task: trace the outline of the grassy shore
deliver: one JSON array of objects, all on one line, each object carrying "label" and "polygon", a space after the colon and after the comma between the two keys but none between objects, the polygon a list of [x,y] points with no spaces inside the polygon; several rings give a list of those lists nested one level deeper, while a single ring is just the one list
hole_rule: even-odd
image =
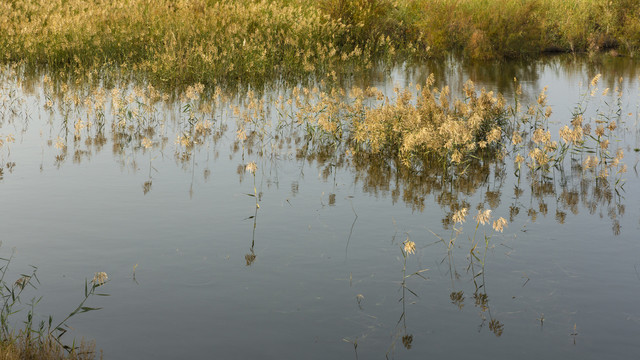
[{"label": "grassy shore", "polygon": [[180,0],[14,0],[0,4],[0,56],[4,62],[18,62],[32,66],[44,66],[50,69],[82,71],[110,68],[138,70],[154,81],[169,85],[201,82],[206,85],[235,82],[254,83],[263,79],[301,79],[310,75],[370,68],[381,59],[389,61],[440,56],[453,51],[475,59],[527,57],[550,51],[575,52],[613,51],[618,54],[636,54],[640,46],[640,0],[404,0],[320,0]]},{"label": "grassy shore", "polygon": [[640,44],[640,1],[635,0],[426,0],[416,1],[424,16],[415,23],[425,32],[427,41],[436,53],[454,49],[463,51],[467,56],[478,59],[525,57],[545,52],[596,52],[613,50],[615,54],[636,55]]},{"label": "grassy shore", "polygon": [[79,349],[74,352],[70,353],[64,350],[61,346],[51,343],[47,345],[37,346],[32,343],[26,344],[20,341],[0,343],[0,360],[83,360],[96,359],[95,352],[92,345],[82,344]]},{"label": "grassy shore", "polygon": [[403,16],[387,1],[368,1],[337,8],[327,2],[318,5],[310,1],[280,0],[271,1],[231,0],[214,1],[134,0],[122,1],[79,0],[61,1],[18,0],[0,5],[0,32],[6,35],[0,39],[0,49],[6,61],[20,61],[30,65],[45,65],[55,69],[91,69],[111,66],[143,71],[154,80],[167,83],[182,83],[253,82],[267,78],[300,78],[316,73],[326,73],[347,67],[372,67],[375,59],[387,55],[395,57],[397,50],[426,53],[426,47],[420,48],[416,38],[400,20]]}]

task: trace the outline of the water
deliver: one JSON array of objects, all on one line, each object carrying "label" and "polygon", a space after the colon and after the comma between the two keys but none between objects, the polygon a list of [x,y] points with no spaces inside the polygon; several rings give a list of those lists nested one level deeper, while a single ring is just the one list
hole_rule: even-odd
[{"label": "water", "polygon": [[[66,159],[55,146],[58,136],[64,138],[61,109],[46,110],[46,95],[39,77],[32,89],[4,80],[5,91],[15,88],[22,105],[4,105],[0,136],[14,135],[15,143],[5,142],[0,152],[5,167],[0,185],[3,257],[16,248],[11,275],[29,271],[28,264],[37,266],[41,285],[26,296],[43,295],[36,314],[61,319],[81,301],[84,281],[98,271],[108,272],[111,281],[100,289],[112,296],[91,298],[87,304],[104,309],[71,318],[71,336],[95,339],[107,359],[200,357],[233,358],[459,358],[631,358],[640,351],[635,335],[640,329],[640,312],[636,300],[640,294],[640,197],[637,171],[639,141],[637,118],[639,64],[633,60],[611,58],[600,61],[555,57],[536,62],[480,65],[453,61],[375,73],[352,82],[376,86],[391,94],[394,86],[421,83],[434,71],[437,86],[448,84],[457,95],[465,79],[513,99],[515,76],[523,84],[524,103],[533,103],[544,86],[548,87],[552,134],[571,120],[571,112],[592,77],[602,72],[599,93],[623,76],[623,114],[616,133],[628,167],[623,187],[608,186],[571,168],[550,173],[545,186],[533,187],[530,177],[514,177],[512,160],[470,169],[469,178],[452,185],[435,176],[399,173],[371,161],[329,156],[312,151],[302,156],[294,141],[277,150],[236,146],[235,118],[230,109],[215,112],[213,133],[186,158],[176,155],[175,134],[180,131],[181,108],[160,105],[153,150],[108,136],[103,143],[73,142],[73,119],[85,114],[71,112]],[[483,266],[469,255],[476,223],[470,215],[450,252],[437,235],[448,241],[452,233],[450,217],[459,204],[467,204],[473,216],[479,204],[510,221],[504,233],[495,233],[489,226],[479,227],[478,255],[484,255],[484,233],[490,237]],[[418,252],[407,256],[406,274],[429,269],[406,279],[404,297],[402,241],[415,241]],[[250,161],[256,161],[255,187],[260,208],[256,211],[253,175],[243,169]],[[604,103],[592,100],[589,111],[605,107]]]}]

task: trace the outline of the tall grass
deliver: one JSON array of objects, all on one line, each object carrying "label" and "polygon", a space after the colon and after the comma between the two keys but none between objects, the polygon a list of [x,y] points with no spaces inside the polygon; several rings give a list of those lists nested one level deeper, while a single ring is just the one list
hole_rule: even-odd
[{"label": "tall grass", "polygon": [[432,50],[437,53],[452,50],[461,51],[469,57],[479,59],[524,57],[538,54],[542,52],[594,52],[613,49],[630,54],[636,54],[640,43],[640,1],[634,0],[604,1],[600,0],[417,0],[424,15],[419,22],[419,28],[423,30]]},{"label": "tall grass", "polygon": [[[0,39],[0,48],[5,60],[44,65],[57,69],[96,68],[104,65],[145,71],[154,80],[171,84],[201,82],[205,84],[236,81],[251,82],[265,78],[291,78],[330,71],[335,68],[346,66],[371,67],[376,56],[393,51],[397,36],[382,36],[399,25],[391,22],[390,1],[366,1],[361,4],[372,3],[362,20],[361,6],[335,14],[333,4],[327,1],[319,5],[309,1],[264,0],[260,1],[241,0],[233,1],[172,0],[92,1],[82,0],[60,1],[19,0],[0,4],[0,32],[6,35]],[[409,41],[403,48],[416,48]]]},{"label": "tall grass", "polygon": [[452,51],[477,59],[525,57],[548,51],[594,52],[613,49],[620,53],[636,54],[640,46],[640,0],[408,0],[402,1],[380,0],[178,0],[112,0],[16,0],[0,3],[0,59],[6,62],[18,62],[28,65],[81,72],[109,69],[138,70],[156,82],[168,85],[202,83],[206,85],[237,82],[254,83],[270,79],[287,79],[295,81],[311,75],[324,76],[332,72],[348,72],[371,67],[382,58],[390,61],[439,55]]}]

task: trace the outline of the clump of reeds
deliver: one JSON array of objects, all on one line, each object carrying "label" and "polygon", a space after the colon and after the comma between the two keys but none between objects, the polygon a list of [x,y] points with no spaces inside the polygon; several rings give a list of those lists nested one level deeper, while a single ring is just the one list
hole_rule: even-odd
[{"label": "clump of reeds", "polygon": [[[24,305],[21,299],[25,296],[29,288],[35,289],[39,282],[37,275],[37,268],[32,266],[32,272],[25,274],[21,274],[19,278],[13,282],[8,280],[8,269],[13,258],[13,254],[8,258],[3,258],[4,265],[0,267],[0,300],[2,304],[0,308],[0,359],[92,359],[96,356],[93,343],[87,343],[83,341],[79,343],[74,342],[70,345],[63,343],[62,337],[68,330],[67,320],[78,314],[100,309],[98,308],[84,306],[88,299],[94,295],[106,296],[97,292],[98,287],[103,286],[108,280],[107,274],[103,272],[97,272],[91,281],[85,281],[84,297],[80,304],[61,321],[55,323],[50,315],[47,321],[43,320],[38,321],[35,316],[35,307],[43,298],[34,297]],[[16,329],[14,318],[20,312],[25,313],[24,328]]]},{"label": "clump of reeds", "polygon": [[[479,93],[470,80],[465,85],[465,99],[451,99],[448,87],[440,89],[433,86],[432,75],[425,85],[417,87],[418,94],[415,98],[410,89],[396,89],[396,99],[391,99],[375,88],[354,88],[347,94],[343,91],[320,92],[304,89],[293,94],[298,111],[295,115],[297,122],[303,126],[308,137],[323,143],[346,143],[352,153],[380,154],[385,157],[398,157],[405,166],[418,169],[426,162],[436,161],[446,166],[461,164],[469,160],[470,155],[482,152],[490,153],[500,148],[504,126],[507,122],[507,110],[503,96],[482,89]],[[309,96],[315,92],[316,96]]]},{"label": "clump of reeds", "polygon": [[[577,106],[570,126],[563,126],[556,141],[547,126],[553,111],[547,104],[546,87],[539,95],[535,103],[525,106],[519,103],[520,89],[518,83],[515,103],[509,105],[502,95],[478,88],[470,81],[465,82],[462,99],[453,97],[447,87],[437,88],[431,75],[424,85],[395,90],[393,98],[374,88],[353,88],[348,91],[336,87],[320,88],[294,87],[275,100],[275,108],[271,108],[267,99],[251,90],[234,100],[217,88],[208,99],[204,84],[190,86],[173,100],[152,86],[135,86],[129,91],[117,86],[108,91],[100,87],[79,93],[63,83],[56,89],[51,79],[45,75],[43,80],[46,100],[45,109],[62,114],[61,135],[54,141],[61,161],[65,158],[69,147],[73,144],[75,158],[82,155],[81,144],[102,146],[108,137],[112,139],[114,153],[123,155],[126,149],[149,151],[166,148],[168,141],[166,121],[162,119],[159,104],[165,102],[180,110],[176,113],[175,158],[183,164],[193,160],[192,155],[195,148],[218,138],[225,128],[219,118],[235,118],[237,127],[235,147],[250,155],[253,150],[262,156],[281,147],[283,138],[296,136],[294,129],[306,140],[305,146],[332,152],[334,157],[349,155],[356,157],[373,156],[392,161],[397,166],[423,172],[437,164],[451,176],[464,176],[473,162],[503,158],[506,153],[513,154],[518,176],[524,164],[533,173],[543,174],[553,167],[562,167],[567,156],[573,161],[579,160],[585,170],[594,169],[602,179],[613,173],[619,178],[625,170],[622,151],[613,147],[620,108],[611,113],[597,109],[594,121],[584,119],[588,100],[597,93],[597,77],[590,84],[582,103]],[[619,105],[622,92],[619,84],[613,91],[599,91],[616,96]]]},{"label": "clump of reeds", "polygon": [[502,136],[502,127],[505,123],[505,102],[501,95],[496,95],[483,89],[477,93],[472,82],[468,81],[465,85],[465,99],[451,99],[448,87],[441,89],[433,87],[433,78],[431,76],[418,95],[414,106],[409,90],[398,91],[395,103],[387,102],[382,106],[367,110],[364,117],[353,124],[352,137],[355,151],[384,152],[399,154],[406,165],[413,165],[413,159],[422,160],[430,156],[441,159],[446,163],[461,164],[469,154],[497,148]]},{"label": "clump of reeds", "polygon": [[[612,92],[609,88],[599,91],[598,84],[601,75],[597,74],[589,83],[587,89],[582,95],[582,99],[575,107],[570,124],[562,127],[558,133],[559,140],[553,140],[548,123],[553,110],[547,106],[546,87],[539,95],[536,103],[528,107],[525,113],[521,115],[520,120],[512,124],[511,142],[518,171],[523,163],[526,163],[531,172],[537,174],[543,174],[554,168],[563,168],[567,154],[571,162],[579,163],[583,173],[591,173],[600,179],[606,179],[613,174],[616,186],[623,184],[622,175],[627,171],[627,167],[622,161],[624,157],[623,149],[614,145],[616,138],[617,120],[621,118],[622,78],[618,80],[616,87]],[[612,95],[618,105],[618,109],[597,109],[592,117],[586,117],[589,100],[599,94],[603,96]],[[519,153],[526,152],[526,159]]]}]

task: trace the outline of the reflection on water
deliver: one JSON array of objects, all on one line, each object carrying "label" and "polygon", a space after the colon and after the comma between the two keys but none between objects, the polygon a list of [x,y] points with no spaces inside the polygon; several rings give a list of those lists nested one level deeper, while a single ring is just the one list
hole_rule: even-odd
[{"label": "reflection on water", "polygon": [[[638,136],[634,81],[639,67],[630,59],[615,58],[580,60],[565,55],[529,63],[482,64],[453,60],[393,70],[391,76],[373,71],[365,77],[336,79],[336,83],[289,89],[248,90],[230,94],[192,86],[177,94],[165,94],[150,86],[113,82],[119,86],[101,87],[99,82],[67,82],[47,76],[22,77],[13,69],[5,69],[0,78],[0,182],[19,175],[21,167],[39,167],[40,174],[80,167],[109,158],[125,177],[140,174],[136,190],[143,198],[131,200],[134,208],[154,199],[155,192],[173,197],[187,188],[192,203],[210,194],[209,185],[221,178],[234,180],[225,184],[241,194],[225,204],[210,204],[216,216],[239,213],[242,223],[231,225],[241,244],[241,255],[225,258],[242,264],[233,272],[252,272],[274,289],[252,288],[255,294],[232,291],[230,298],[219,299],[224,312],[238,313],[237,298],[264,296],[251,305],[257,308],[280,308],[277,302],[268,303],[271,295],[286,303],[293,287],[298,298],[312,295],[326,300],[332,292],[341,298],[310,315],[310,326],[294,329],[298,336],[313,332],[314,324],[327,327],[327,334],[338,333],[338,341],[322,339],[335,356],[347,357],[336,343],[350,343],[358,356],[405,357],[400,348],[419,356],[428,354],[438,333],[457,334],[456,323],[510,342],[508,334],[523,338],[522,328],[529,325],[525,307],[543,304],[557,317],[546,321],[552,329],[577,318],[555,310],[556,304],[539,294],[554,294],[557,274],[539,273],[534,282],[528,275],[519,288],[530,301],[515,305],[507,303],[510,280],[522,281],[522,273],[539,260],[574,277],[558,259],[544,260],[527,242],[557,239],[543,228],[572,227],[559,236],[589,238],[591,229],[577,229],[575,224],[588,224],[591,218],[607,219],[611,234],[621,238],[638,230],[624,216],[637,216],[637,204],[629,205],[629,199],[637,199],[637,188],[625,184],[628,176],[634,185],[638,175],[618,172],[623,162],[637,163]],[[339,88],[377,86],[389,97],[393,91],[388,83],[402,80],[407,85],[425,82],[432,72],[438,86],[449,85],[457,95],[468,77],[478,85],[517,98],[526,121],[510,129],[506,147],[455,167],[426,159],[419,169],[403,166],[401,159],[351,150],[347,144],[328,137],[313,136],[317,130],[300,119],[304,101]],[[545,81],[553,74],[583,85],[561,83],[556,86],[580,89],[571,102],[551,112],[540,94]],[[402,203],[411,231],[383,243],[373,241],[364,251],[361,237],[379,239],[385,212],[397,212]],[[306,284],[322,280],[322,274],[349,268],[349,296],[340,285],[322,286],[322,295]],[[336,253],[345,252],[345,264],[319,262],[332,257],[337,228],[345,228]],[[176,172],[185,173],[188,184],[167,194],[166,179]],[[584,129],[590,123],[590,144],[559,139]],[[588,81],[605,69],[612,75],[603,77],[595,97],[590,97]],[[270,324],[288,316],[252,314],[264,319],[262,331],[269,331]],[[236,281],[251,281],[228,270],[224,275],[235,290]],[[308,225],[295,223],[314,210],[321,215]],[[620,273],[593,273],[601,281],[614,281]],[[356,296],[356,309],[336,305]],[[183,222],[198,216],[185,205]],[[290,278],[289,272],[313,273],[313,277]],[[587,298],[585,287],[567,296]],[[565,251],[543,243],[541,252]],[[273,205],[275,194],[286,193],[278,207]],[[316,195],[315,174],[321,184],[329,184]],[[339,319],[356,318],[350,326],[340,325]],[[316,307],[314,299],[305,299],[303,307]],[[216,242],[199,249],[204,252],[221,245]],[[540,310],[537,314],[540,328],[546,319]],[[180,268],[186,275],[193,264],[185,263]],[[325,315],[337,324],[323,324]],[[374,344],[385,338],[385,349]],[[352,272],[360,272],[359,280],[353,281]],[[356,197],[361,194],[370,196],[367,202]],[[309,255],[305,246],[320,252]],[[398,260],[387,267],[384,259]],[[563,347],[555,343],[552,353]],[[514,113],[519,104],[510,102]],[[332,306],[340,308],[334,317]],[[533,255],[522,254],[527,247]]]},{"label": "reflection on water", "polygon": [[[533,101],[543,86],[553,85],[544,81],[552,75],[559,75],[573,82],[572,86],[577,86],[580,82],[585,83],[598,74],[609,74],[604,81],[603,88],[613,89],[617,80],[621,77],[627,81],[634,82],[640,75],[636,62],[633,58],[604,56],[594,56],[588,59],[571,55],[556,55],[534,61],[513,61],[488,63],[452,57],[443,61],[433,61],[406,68],[403,72],[399,72],[397,76],[405,80],[404,85],[425,83],[429,75],[434,73],[437,86],[449,86],[455,91],[460,90],[465,81],[469,79],[480,85],[486,85],[491,89],[501,93],[509,99],[516,92],[517,86],[512,80],[516,78],[523,84],[530,86],[524,96],[525,102],[529,103]],[[371,84],[384,83],[384,79],[372,79]],[[358,86],[370,86],[367,82]]]}]

